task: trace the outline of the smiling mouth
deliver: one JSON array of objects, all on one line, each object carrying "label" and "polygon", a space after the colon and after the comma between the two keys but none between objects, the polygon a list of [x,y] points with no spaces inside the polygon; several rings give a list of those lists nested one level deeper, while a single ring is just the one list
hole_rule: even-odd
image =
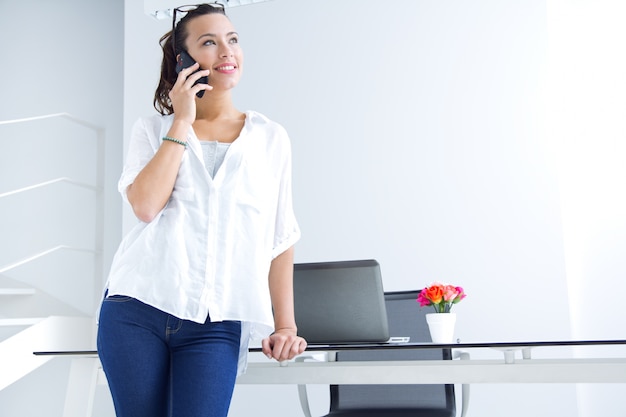
[{"label": "smiling mouth", "polygon": [[229,66],[223,66],[216,68],[216,70],[221,71],[231,71],[235,69],[235,66],[231,66],[233,65]]}]

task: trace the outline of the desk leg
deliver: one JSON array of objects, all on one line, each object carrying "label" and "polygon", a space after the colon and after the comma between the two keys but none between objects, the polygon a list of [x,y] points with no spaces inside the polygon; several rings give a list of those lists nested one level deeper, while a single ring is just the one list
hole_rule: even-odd
[{"label": "desk leg", "polygon": [[98,358],[77,358],[72,360],[64,407],[63,417],[88,417],[92,416],[94,399],[100,363]]},{"label": "desk leg", "polygon": [[505,359],[505,363],[507,364],[511,364],[515,363],[515,350],[505,350],[504,353]]},{"label": "desk leg", "polygon": [[[304,362],[308,359],[320,362],[336,361],[336,352],[329,352],[325,353],[309,355],[305,355],[299,356],[295,358],[295,362]],[[307,389],[306,385],[298,384],[297,389],[302,411],[305,417],[312,417],[309,405]]]}]

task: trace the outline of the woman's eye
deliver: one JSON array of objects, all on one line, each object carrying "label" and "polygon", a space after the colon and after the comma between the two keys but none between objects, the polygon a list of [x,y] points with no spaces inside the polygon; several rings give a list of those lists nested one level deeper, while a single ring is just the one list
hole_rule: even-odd
[{"label": "woman's eye", "polygon": [[238,39],[239,38],[231,38],[230,41],[231,44],[237,44],[239,42]]},{"label": "woman's eye", "polygon": [[204,45],[215,45],[215,41],[211,40],[209,40],[205,42]]}]

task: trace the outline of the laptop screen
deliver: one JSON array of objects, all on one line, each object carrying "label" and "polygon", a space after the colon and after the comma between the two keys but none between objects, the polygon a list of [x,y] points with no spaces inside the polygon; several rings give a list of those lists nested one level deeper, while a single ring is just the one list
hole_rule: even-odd
[{"label": "laptop screen", "polygon": [[305,338],[309,344],[381,343],[389,340],[389,334],[380,267],[376,260],[358,260],[294,264],[294,302],[296,322],[299,335]]}]

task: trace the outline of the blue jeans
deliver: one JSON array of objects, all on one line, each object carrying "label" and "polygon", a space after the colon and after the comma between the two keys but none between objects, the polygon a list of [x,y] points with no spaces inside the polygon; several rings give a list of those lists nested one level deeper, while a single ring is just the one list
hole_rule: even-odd
[{"label": "blue jeans", "polygon": [[227,417],[235,382],[238,362],[241,324],[235,321],[197,323],[179,319],[130,297],[122,296],[114,296],[103,299],[100,314],[97,341],[98,353],[107,378],[117,417]]}]

